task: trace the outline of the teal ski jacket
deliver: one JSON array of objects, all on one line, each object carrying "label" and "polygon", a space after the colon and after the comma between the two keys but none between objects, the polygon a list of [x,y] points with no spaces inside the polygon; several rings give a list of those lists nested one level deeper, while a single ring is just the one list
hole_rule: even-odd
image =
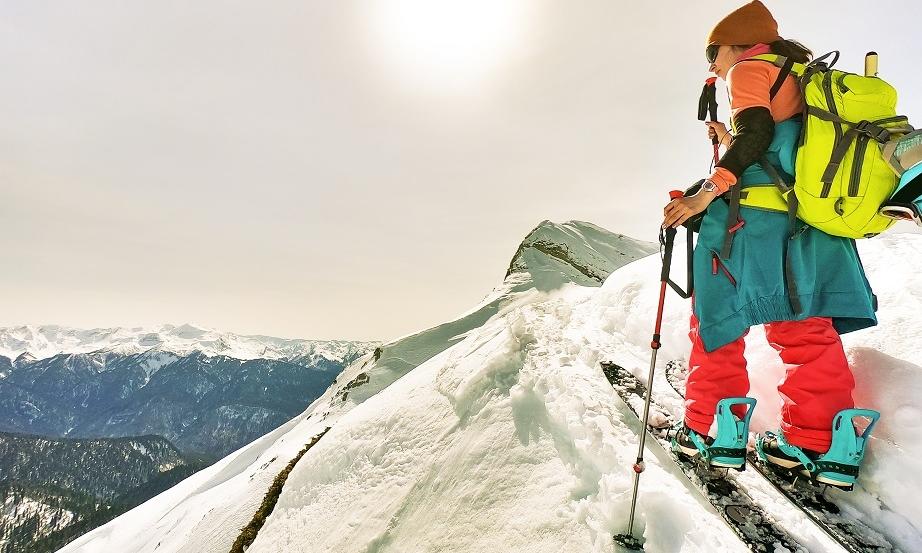
[{"label": "teal ski jacket", "polygon": [[[728,203],[719,197],[709,205],[703,218],[693,256],[694,290],[693,310],[699,321],[699,333],[706,350],[713,351],[737,339],[752,325],[775,321],[801,320],[813,316],[831,317],[836,330],[841,334],[877,325],[877,300],[867,279],[853,239],[829,235],[798,220],[795,234],[790,238],[787,213],[742,206],[739,215],[746,222],[734,235],[730,259],[719,258],[726,231]],[[798,117],[776,123],[773,139],[765,156],[790,181],[801,123]],[[744,189],[751,186],[774,186],[771,179],[757,163],[746,169],[736,185]],[[790,304],[785,278],[785,258],[789,248],[802,313],[795,315]]]}]

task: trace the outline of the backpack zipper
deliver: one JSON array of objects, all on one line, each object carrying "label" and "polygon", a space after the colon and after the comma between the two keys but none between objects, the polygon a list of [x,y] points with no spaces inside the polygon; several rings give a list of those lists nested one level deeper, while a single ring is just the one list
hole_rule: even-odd
[{"label": "backpack zipper", "polygon": [[712,274],[717,276],[719,268],[726,275],[732,285],[735,287],[737,286],[737,281],[729,271],[724,265],[716,252],[712,252]]},{"label": "backpack zipper", "polygon": [[[832,90],[832,70],[828,68],[823,78],[823,88],[829,110],[831,114],[838,116],[834,96]],[[835,134],[832,150],[834,152],[836,147],[842,138],[842,132],[841,125],[833,122]],[[824,184],[820,197],[825,198],[829,196],[831,190],[832,182]]]},{"label": "backpack zipper", "polygon": [[859,135],[856,139],[858,143],[856,146],[853,161],[850,181],[848,193],[849,197],[856,197],[859,191],[861,172],[869,139],[866,137]]},{"label": "backpack zipper", "polygon": [[[836,107],[835,100],[832,88],[832,71],[830,68],[824,76],[823,85],[827,103],[830,113],[838,116],[839,114]],[[840,123],[832,123],[835,125],[836,137],[836,143],[842,139],[843,131]]]}]

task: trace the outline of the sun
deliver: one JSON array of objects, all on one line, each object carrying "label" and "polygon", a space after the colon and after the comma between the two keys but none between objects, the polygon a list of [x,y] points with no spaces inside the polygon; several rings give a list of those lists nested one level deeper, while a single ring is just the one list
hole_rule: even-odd
[{"label": "sun", "polygon": [[364,14],[368,17],[372,47],[386,65],[386,69],[396,71],[395,75],[410,86],[439,91],[461,91],[476,88],[491,76],[520,48],[530,13],[525,0],[382,0],[369,4]]}]

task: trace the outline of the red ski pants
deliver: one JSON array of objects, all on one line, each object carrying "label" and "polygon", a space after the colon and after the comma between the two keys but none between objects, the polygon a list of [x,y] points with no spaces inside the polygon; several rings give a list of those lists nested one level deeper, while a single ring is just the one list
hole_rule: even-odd
[{"label": "red ski pants", "polygon": [[[779,321],[765,324],[766,337],[770,345],[779,352],[782,360],[788,366],[784,377],[777,387],[783,401],[781,429],[787,441],[793,445],[819,452],[827,452],[831,443],[833,417],[840,411],[854,406],[851,394],[854,387],[854,379],[849,367],[840,338],[829,317],[813,317],[800,321]],[[705,436],[712,425],[718,401],[730,397],[745,397],[750,388],[744,353],[746,333],[735,341],[712,352],[706,352],[699,337],[697,318],[692,314],[689,335],[693,344],[688,365],[690,369],[686,383],[685,422],[688,427]],[[739,417],[745,413],[745,406],[735,406],[734,411]]]}]

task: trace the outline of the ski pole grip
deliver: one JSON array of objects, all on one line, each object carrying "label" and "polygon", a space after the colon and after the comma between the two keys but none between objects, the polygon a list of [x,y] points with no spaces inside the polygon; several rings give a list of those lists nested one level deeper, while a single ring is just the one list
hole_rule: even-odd
[{"label": "ski pole grip", "polygon": [[669,192],[670,200],[678,199],[684,197],[684,192],[679,190],[672,190]]}]

